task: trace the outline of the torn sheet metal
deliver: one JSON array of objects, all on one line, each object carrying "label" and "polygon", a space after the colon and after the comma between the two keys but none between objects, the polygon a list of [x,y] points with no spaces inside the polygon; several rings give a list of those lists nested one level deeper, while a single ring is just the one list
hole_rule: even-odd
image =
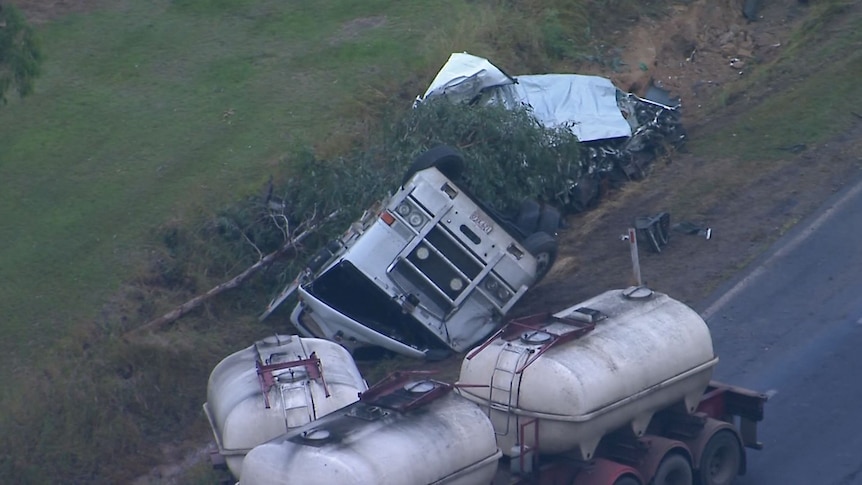
[{"label": "torn sheet metal", "polygon": [[480,96],[484,90],[493,87],[514,84],[516,81],[486,59],[465,53],[453,53],[447,62],[441,69],[422,97],[416,100],[419,102],[430,97],[445,96],[451,100],[456,101],[472,102]]},{"label": "torn sheet metal", "polygon": [[567,127],[581,142],[620,137],[631,137],[632,127],[622,115],[617,103],[617,90],[610,80],[602,77],[570,74],[519,75],[516,84],[500,86],[488,93],[488,102],[499,102],[510,108],[520,105],[527,105],[531,107],[534,116],[544,125],[550,127]]},{"label": "torn sheet metal", "polygon": [[486,59],[465,53],[453,53],[417,103],[436,97],[445,97],[451,101],[473,103],[479,102],[500,103],[511,108],[521,105],[529,106],[537,119],[547,127],[568,127],[582,142],[619,137],[628,137],[632,135],[632,127],[623,116],[617,103],[617,89],[609,79],[596,76],[564,74],[523,75],[516,78],[509,76]]}]

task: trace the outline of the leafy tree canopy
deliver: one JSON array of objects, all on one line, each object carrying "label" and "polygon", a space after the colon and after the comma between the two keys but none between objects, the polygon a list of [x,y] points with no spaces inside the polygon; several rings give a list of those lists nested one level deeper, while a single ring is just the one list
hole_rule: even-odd
[{"label": "leafy tree canopy", "polygon": [[13,89],[22,97],[31,93],[33,89],[33,82],[40,72],[41,52],[37,38],[31,26],[27,24],[23,16],[14,6],[0,4],[0,99],[5,105],[7,92]]}]

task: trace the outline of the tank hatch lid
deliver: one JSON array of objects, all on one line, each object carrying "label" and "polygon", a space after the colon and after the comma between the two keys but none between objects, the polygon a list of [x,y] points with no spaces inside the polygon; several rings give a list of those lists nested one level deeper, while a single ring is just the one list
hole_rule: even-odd
[{"label": "tank hatch lid", "polygon": [[653,296],[654,292],[647,287],[643,286],[633,286],[627,288],[623,290],[622,294],[625,298],[633,300],[644,300],[649,298]]},{"label": "tank hatch lid", "polygon": [[364,392],[360,394],[360,402],[373,406],[395,410],[401,412],[406,412],[424,405],[446,394],[452,389],[453,385],[427,378],[430,372],[426,371],[400,371],[391,374]]},{"label": "tank hatch lid", "polygon": [[517,318],[511,320],[481,345],[467,354],[466,359],[470,360],[496,340],[501,339],[509,342],[519,339],[523,344],[534,345],[538,347],[522,366],[515,370],[516,375],[524,370],[545,352],[553,347],[579,338],[594,330],[597,322],[608,317],[600,311],[581,307],[578,311],[584,311],[584,319],[557,316],[548,312]]},{"label": "tank hatch lid", "polygon": [[372,423],[389,416],[389,411],[357,401],[335,412],[331,413],[306,424],[289,430],[284,434],[269,442],[288,441],[298,445],[314,447],[323,447],[329,444],[342,442],[346,437]]}]

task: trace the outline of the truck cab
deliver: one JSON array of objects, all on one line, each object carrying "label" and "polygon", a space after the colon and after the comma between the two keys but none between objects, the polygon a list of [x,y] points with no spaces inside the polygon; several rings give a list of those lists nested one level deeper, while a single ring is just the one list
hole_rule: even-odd
[{"label": "truck cab", "polygon": [[340,343],[351,350],[367,347],[378,347],[409,356],[430,358],[467,350],[500,326],[504,316],[528,289],[548,272],[556,256],[555,228],[559,226],[559,213],[551,208],[537,209],[538,203],[527,203],[528,211],[513,219],[508,219],[473,196],[456,182],[463,160],[453,148],[442,146],[428,151],[414,161],[397,193],[365,212],[341,237],[331,242],[312,259],[307,268],[298,278],[299,301],[291,315],[291,321],[303,336],[326,338]]}]

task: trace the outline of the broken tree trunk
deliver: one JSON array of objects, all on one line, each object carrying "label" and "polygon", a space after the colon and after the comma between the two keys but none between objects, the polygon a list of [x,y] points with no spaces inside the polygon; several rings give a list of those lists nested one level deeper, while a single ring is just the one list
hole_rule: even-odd
[{"label": "broken tree trunk", "polygon": [[205,293],[197,296],[180,305],[173,310],[126,333],[125,338],[148,331],[155,331],[176,320],[198,307],[203,303],[223,292],[237,287],[251,276],[269,265],[282,255],[293,248],[311,234],[319,229],[321,225],[335,217],[339,211],[334,211],[321,221],[310,226],[299,234],[286,242],[278,249],[263,257],[254,264],[238,275],[231,279],[214,287]]}]

